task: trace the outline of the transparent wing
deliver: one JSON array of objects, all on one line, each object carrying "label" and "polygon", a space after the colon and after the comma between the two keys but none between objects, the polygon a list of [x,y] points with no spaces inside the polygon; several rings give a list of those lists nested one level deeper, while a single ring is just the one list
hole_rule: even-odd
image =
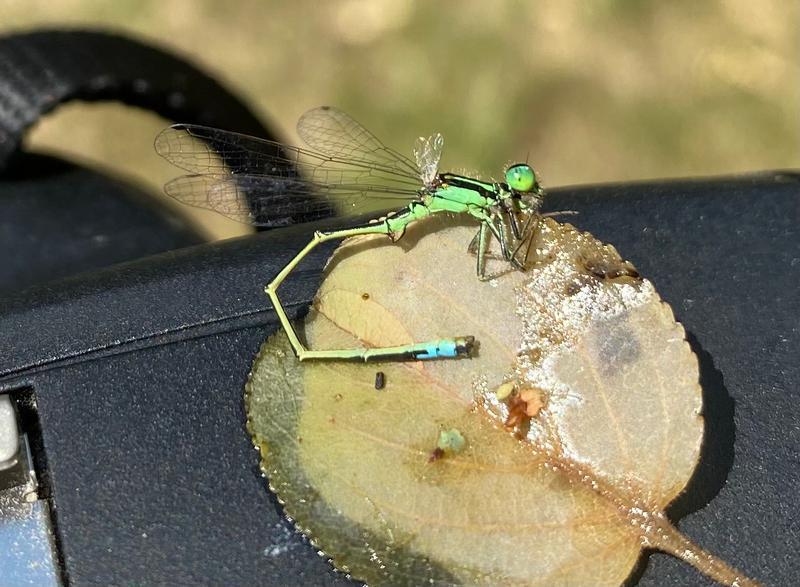
[{"label": "transparent wing", "polygon": [[160,155],[175,165],[193,173],[169,182],[164,189],[169,195],[186,204],[215,210],[231,218],[258,226],[280,226],[302,217],[304,221],[331,216],[337,212],[353,210],[364,200],[414,199],[422,186],[417,175],[392,169],[377,168],[368,162],[320,153],[246,135],[197,125],[178,124],[164,130],[156,137],[155,148]]},{"label": "transparent wing", "polygon": [[380,169],[386,172],[396,172],[418,178],[420,177],[420,171],[416,164],[407,157],[383,144],[377,137],[344,112],[329,106],[323,106],[308,111],[302,115],[297,124],[297,132],[304,142],[312,148],[327,155],[341,157]]},{"label": "transparent wing", "polygon": [[385,199],[389,200],[400,196],[406,200],[413,198],[417,192],[401,192],[385,186],[347,185],[325,186],[299,178],[269,178],[262,175],[222,175],[194,174],[176,178],[165,185],[165,193],[186,205],[214,210],[229,218],[258,227],[279,227],[302,221],[311,221],[342,214],[355,213],[368,197],[370,201]]},{"label": "transparent wing", "polygon": [[416,142],[414,150],[415,157],[422,181],[427,186],[431,185],[438,175],[439,164],[442,153],[444,141],[443,137],[439,132],[429,137],[419,137]]},{"label": "transparent wing", "polygon": [[384,184],[417,189],[421,187],[417,169],[406,171],[381,167],[355,157],[317,152],[233,132],[198,125],[176,124],[164,130],[156,137],[155,146],[157,152],[173,164],[192,173],[264,175],[270,177],[296,177],[300,175],[321,184],[344,183]]}]

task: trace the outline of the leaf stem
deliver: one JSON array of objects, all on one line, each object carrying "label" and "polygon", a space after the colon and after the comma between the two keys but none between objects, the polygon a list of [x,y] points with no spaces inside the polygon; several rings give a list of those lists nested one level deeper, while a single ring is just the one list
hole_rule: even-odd
[{"label": "leaf stem", "polygon": [[722,584],[732,587],[760,587],[761,583],[749,578],[745,574],[729,565],[721,559],[699,547],[690,540],[678,530],[664,517],[659,519],[646,533],[644,537],[646,546],[657,549],[674,556],[690,564],[710,578]]}]

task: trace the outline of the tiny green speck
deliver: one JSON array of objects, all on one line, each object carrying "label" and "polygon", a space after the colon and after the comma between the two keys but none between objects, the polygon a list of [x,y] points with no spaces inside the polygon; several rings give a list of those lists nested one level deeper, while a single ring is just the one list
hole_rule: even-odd
[{"label": "tiny green speck", "polygon": [[440,431],[437,447],[442,450],[451,453],[456,454],[460,452],[464,449],[466,443],[465,439],[459,430],[454,429]]}]

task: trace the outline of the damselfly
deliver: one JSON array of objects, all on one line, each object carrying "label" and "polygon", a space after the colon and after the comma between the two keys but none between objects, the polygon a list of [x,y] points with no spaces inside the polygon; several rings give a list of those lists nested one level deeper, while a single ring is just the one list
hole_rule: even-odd
[{"label": "damselfly", "polygon": [[474,347],[474,337],[464,336],[393,347],[322,350],[309,350],[301,343],[277,295],[277,289],[307,254],[322,242],[368,234],[385,234],[395,241],[401,238],[409,224],[437,213],[467,214],[479,222],[479,228],[467,249],[477,256],[477,278],[484,279],[489,238],[497,239],[503,259],[518,270],[524,270],[532,237],[540,219],[539,208],[544,193],[533,169],[526,162],[507,166],[503,182],[487,181],[438,170],[444,141],[439,133],[417,140],[413,160],[386,146],[351,117],[331,107],[321,107],[306,112],[297,123],[298,134],[312,149],[303,149],[222,130],[180,123],[161,132],[155,142],[157,152],[174,164],[192,173],[167,183],[165,193],[186,204],[212,209],[236,220],[258,226],[272,227],[289,224],[299,215],[305,219],[328,217],[339,206],[352,207],[365,198],[404,199],[407,205],[380,219],[338,230],[316,231],[308,244],[264,288],[299,360],[318,359],[362,360],[379,359],[426,359],[468,356]]}]

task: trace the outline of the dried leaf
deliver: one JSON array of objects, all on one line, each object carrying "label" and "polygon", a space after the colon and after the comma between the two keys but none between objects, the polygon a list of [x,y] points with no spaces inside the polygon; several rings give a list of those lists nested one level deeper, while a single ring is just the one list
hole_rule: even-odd
[{"label": "dried leaf", "polygon": [[[755,584],[689,542],[671,526],[662,511],[685,487],[697,462],[703,432],[697,362],[671,312],[645,280],[611,248],[568,226],[546,220],[534,245],[536,265],[525,273],[513,271],[486,283],[475,279],[474,262],[463,250],[476,229],[452,219],[435,219],[413,226],[400,244],[370,237],[348,242],[335,254],[304,332],[311,348],[394,345],[471,334],[481,341],[478,356],[468,360],[370,364],[298,363],[281,333],[266,343],[255,365],[248,388],[249,427],[262,454],[264,471],[289,516],[339,568],[368,583],[378,585],[619,585],[629,574],[643,547],[658,548],[677,555],[724,584]],[[384,373],[385,388],[374,388],[377,368]]]}]

